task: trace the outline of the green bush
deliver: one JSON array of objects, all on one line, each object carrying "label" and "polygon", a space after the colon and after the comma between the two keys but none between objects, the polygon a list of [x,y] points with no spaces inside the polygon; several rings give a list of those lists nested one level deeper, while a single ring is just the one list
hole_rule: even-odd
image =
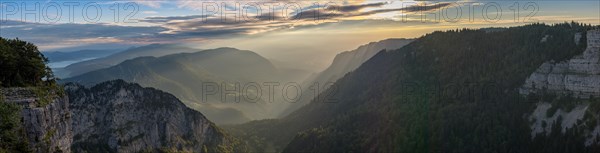
[{"label": "green bush", "polygon": [[20,119],[20,113],[21,109],[18,105],[4,102],[3,98],[0,94],[0,152],[31,152],[28,148],[28,142],[24,138],[24,133]]}]

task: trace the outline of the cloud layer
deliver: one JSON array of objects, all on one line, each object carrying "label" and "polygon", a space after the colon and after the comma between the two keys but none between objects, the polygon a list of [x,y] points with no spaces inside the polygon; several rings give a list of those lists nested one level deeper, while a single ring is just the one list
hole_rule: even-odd
[{"label": "cloud layer", "polygon": [[[398,21],[412,14],[415,20],[408,20],[409,22],[421,19],[419,14],[425,14],[447,8],[452,11],[455,3],[450,1],[434,2],[375,2],[353,1],[335,2],[309,1],[294,2],[290,1],[262,1],[256,2],[216,1],[208,3],[204,1],[191,1],[185,0],[173,2],[136,0],[136,3],[146,6],[150,10],[140,10],[142,15],[136,24],[128,25],[113,23],[55,23],[51,24],[41,23],[22,22],[13,20],[3,21],[0,25],[0,37],[18,38],[34,42],[44,48],[58,48],[86,44],[117,43],[141,44],[183,42],[196,42],[258,35],[281,31],[292,31],[308,27],[323,27],[329,23],[333,23],[349,21],[362,21],[383,20]],[[175,4],[174,12],[168,12],[165,14],[180,14],[176,16],[162,16],[168,4],[171,5]],[[202,11],[206,5],[219,5],[213,8],[227,11]],[[548,18],[538,17],[538,19],[559,20],[559,18]],[[574,16],[562,15],[568,20]],[[471,24],[476,22],[469,20]],[[589,17],[593,20],[593,16]]]},{"label": "cloud layer", "polygon": [[[264,10],[257,10],[258,7],[240,8],[232,11],[229,7],[229,14],[224,15],[219,12],[213,12],[209,15],[205,14],[174,16],[150,16],[137,20],[146,26],[127,26],[104,23],[84,24],[69,23],[65,24],[51,24],[24,22],[9,20],[1,24],[0,36],[11,38],[17,37],[31,41],[42,46],[60,47],[88,43],[143,43],[172,42],[191,40],[195,41],[218,38],[234,37],[297,28],[304,26],[313,26],[331,22],[337,22],[341,20],[354,20],[353,17],[365,17],[373,14],[402,11],[411,12],[438,9],[447,5],[445,4],[438,4],[424,7],[420,6],[413,6],[402,8],[380,8],[390,4],[386,2],[368,3],[348,3],[343,5],[332,3],[322,3],[318,5],[311,3],[301,4],[303,3],[281,3],[273,5],[272,11]],[[137,3],[155,8],[160,8],[164,2],[152,1],[135,1]],[[252,7],[263,3],[251,3]],[[186,5],[193,6],[190,2],[186,2]],[[224,2],[220,5],[226,6]],[[183,1],[177,4],[182,5]],[[211,3],[218,5],[220,3]],[[236,4],[227,4],[233,6]]]}]

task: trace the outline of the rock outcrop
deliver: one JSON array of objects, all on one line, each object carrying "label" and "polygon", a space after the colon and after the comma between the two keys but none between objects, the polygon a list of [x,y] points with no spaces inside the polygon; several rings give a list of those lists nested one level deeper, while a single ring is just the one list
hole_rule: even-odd
[{"label": "rock outcrop", "polygon": [[69,111],[69,102],[66,96],[50,99],[41,99],[35,92],[36,89],[32,88],[5,88],[1,90],[6,102],[19,104],[22,107],[21,112],[22,122],[26,137],[29,144],[29,148],[34,152],[71,152],[70,147],[72,143],[71,114]]},{"label": "rock outcrop", "polygon": [[[525,95],[542,91],[557,93],[560,97],[570,93],[575,97],[582,99],[586,99],[600,96],[600,30],[590,30],[585,35],[587,47],[583,53],[572,58],[566,61],[560,62],[551,61],[543,63],[535,72],[528,77],[525,83],[520,89],[520,93]],[[582,131],[586,138],[585,145],[588,146],[600,143],[597,139],[600,134],[600,126],[596,117],[591,117],[585,118],[586,112],[597,117],[596,111],[590,110],[590,104],[586,102],[577,104],[572,104],[574,108],[567,111],[546,101],[542,101],[537,104],[535,109],[528,119],[531,123],[531,138],[544,132],[547,134],[558,131],[552,131],[552,125],[557,124],[563,129],[560,132],[564,134],[566,130],[576,127],[580,129],[593,129]],[[575,35],[574,40],[577,43],[585,36],[580,33]],[[552,107],[557,107],[554,114],[547,114]],[[578,101],[568,101],[574,103]]]},{"label": "rock outcrop", "polygon": [[579,105],[574,108],[568,112],[562,109],[558,109],[555,113],[550,116],[547,113],[550,108],[551,110],[552,104],[544,102],[537,104],[536,108],[532,114],[529,118],[530,122],[534,122],[531,126],[532,131],[531,136],[534,137],[538,134],[545,132],[549,133],[552,132],[552,124],[558,122],[558,118],[561,117],[560,124],[562,129],[561,132],[565,133],[567,129],[576,126],[576,122],[579,120],[583,120],[585,113],[588,109],[588,105]]},{"label": "rock outcrop", "polygon": [[76,84],[67,84],[65,88],[70,98],[71,103],[70,108],[73,114],[73,129],[74,139],[72,148],[74,152],[90,151],[95,152],[135,152],[146,151],[155,152],[159,151],[194,152],[239,152],[236,141],[223,132],[199,112],[188,108],[174,96],[165,92],[151,88],[144,88],[137,84],[127,83],[121,80],[103,82],[91,88]]},{"label": "rock outcrop", "polygon": [[[528,94],[533,92],[537,92],[541,90],[547,90],[553,92],[566,94],[567,93],[571,93],[575,96],[581,98],[588,98],[591,96],[599,97],[600,95],[600,30],[591,30],[587,32],[587,49],[580,55],[578,55],[567,61],[560,62],[550,61],[543,64],[532,74],[528,78],[523,86],[520,90],[520,94]],[[582,35],[576,35],[574,39],[576,41],[580,39]]]}]

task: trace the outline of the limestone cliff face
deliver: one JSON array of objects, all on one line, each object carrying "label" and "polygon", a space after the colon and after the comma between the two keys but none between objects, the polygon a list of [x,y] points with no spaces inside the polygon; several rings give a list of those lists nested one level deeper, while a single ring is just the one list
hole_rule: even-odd
[{"label": "limestone cliff face", "polygon": [[74,152],[90,151],[111,152],[168,151],[203,152],[213,152],[236,151],[235,142],[200,113],[187,107],[172,95],[152,88],[143,88],[137,84],[127,83],[121,80],[117,80],[102,83],[90,88],[75,84],[67,84],[65,88],[70,98],[71,103],[70,108],[73,114],[73,129],[74,139],[72,148]]},{"label": "limestone cliff face", "polygon": [[15,103],[22,107],[21,114],[23,127],[31,150],[35,152],[71,152],[70,148],[72,141],[71,118],[71,114],[69,111],[69,102],[66,96],[53,99],[47,99],[49,104],[42,104],[40,97],[36,96],[33,88],[3,88],[2,93],[6,102]]},{"label": "limestone cliff face", "polygon": [[[543,64],[532,74],[528,78],[520,90],[520,94],[525,94],[535,93],[544,90],[561,95],[570,94],[578,98],[587,99],[591,96],[597,97],[600,96],[600,30],[591,30],[586,33],[587,43],[587,49],[580,55],[578,55],[566,61],[557,63],[552,60]],[[582,129],[591,129],[583,132],[586,138],[585,145],[588,146],[596,144],[600,144],[599,138],[600,132],[600,121],[594,117],[585,117],[586,113],[591,116],[600,116],[596,111],[590,110],[590,103],[586,103],[574,104],[574,108],[568,110],[564,108],[557,108],[554,114],[548,114],[551,107],[558,107],[547,101],[542,101],[536,105],[536,108],[528,118],[531,123],[531,138],[544,132],[547,134],[559,131],[552,131],[551,125],[558,124],[563,128],[560,132],[565,133],[567,129],[575,127]],[[583,37],[582,34],[576,34],[574,39],[577,43]]]},{"label": "limestone cliff face", "polygon": [[[600,30],[591,30],[587,32],[587,47],[583,54],[574,57],[567,61],[557,63],[553,61],[546,62],[537,69],[526,81],[520,91],[523,94],[528,94],[532,92],[536,92],[543,89],[550,91],[561,93],[571,93],[576,96],[582,98],[587,98],[591,95],[596,97],[600,96]],[[579,39],[582,35],[576,35],[575,40]]]},{"label": "limestone cliff face", "polygon": [[[535,137],[538,134],[545,132],[558,132],[556,131],[552,131],[552,124],[556,123],[561,125],[561,131],[559,132],[565,133],[568,128],[573,128],[574,126],[578,126],[576,122],[579,120],[583,120],[585,113],[588,109],[589,105],[585,104],[581,105],[577,105],[576,107],[571,110],[558,109],[554,114],[550,115],[547,114],[549,109],[551,109],[552,105],[553,104],[545,102],[541,102],[536,104],[536,108],[532,114],[527,119],[532,123],[531,128],[532,130],[531,137]],[[558,119],[560,116],[560,122]]]}]

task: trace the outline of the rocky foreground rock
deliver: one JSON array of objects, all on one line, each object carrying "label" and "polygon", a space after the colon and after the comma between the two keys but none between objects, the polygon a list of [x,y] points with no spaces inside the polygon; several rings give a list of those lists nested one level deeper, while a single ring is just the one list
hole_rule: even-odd
[{"label": "rocky foreground rock", "polygon": [[22,107],[21,112],[23,128],[25,132],[25,136],[31,151],[36,152],[71,152],[70,148],[72,142],[71,117],[71,113],[69,110],[69,102],[67,96],[61,96],[56,98],[46,99],[40,98],[36,93],[34,88],[3,88],[1,91],[5,101],[9,103],[15,103]]},{"label": "rocky foreground rock", "polygon": [[115,80],[102,83],[90,88],[77,84],[69,84],[65,85],[66,96],[40,97],[39,89],[31,88],[2,88],[1,92],[5,102],[17,104],[21,107],[21,117],[24,133],[29,146],[29,150],[40,153],[51,152],[201,152],[243,152],[244,147],[235,139],[224,132],[200,113],[187,107],[171,94],[151,88],[144,88],[137,84],[125,82],[121,80]]},{"label": "rocky foreground rock", "polygon": [[67,84],[65,88],[70,98],[73,124],[73,152],[89,151],[110,152],[134,152],[147,151],[154,152],[158,151],[169,152],[240,152],[237,141],[227,135],[200,113],[187,107],[180,101],[172,95],[162,91],[151,88],[143,88],[137,84],[127,83],[121,80],[116,80],[99,84],[89,89],[77,84]]}]

